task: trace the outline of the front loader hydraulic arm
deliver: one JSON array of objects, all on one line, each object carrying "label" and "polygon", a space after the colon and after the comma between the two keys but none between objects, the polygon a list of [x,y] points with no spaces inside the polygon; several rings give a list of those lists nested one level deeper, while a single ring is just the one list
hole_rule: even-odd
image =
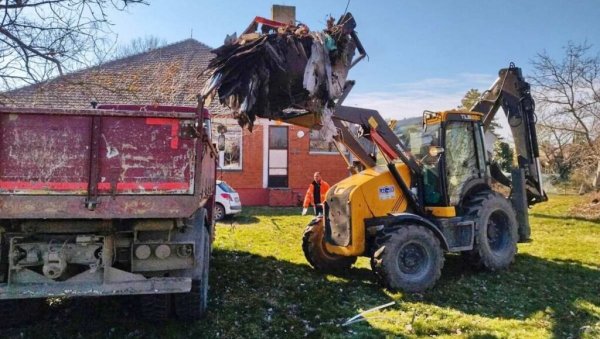
[{"label": "front loader hydraulic arm", "polygon": [[[422,171],[420,166],[414,157],[381,116],[378,111],[369,109],[354,107],[343,106],[342,104],[355,84],[354,81],[346,81],[341,97],[336,102],[332,119],[339,132],[342,132],[342,136],[351,134],[346,126],[342,121],[358,125],[362,128],[364,137],[375,143],[378,147],[385,155],[387,160],[392,161],[398,159],[402,160],[409,168],[412,175],[420,175]],[[349,144],[350,138],[342,139],[343,144],[353,152],[360,153],[364,151],[358,142],[353,138],[356,143]],[[368,168],[375,166],[375,162],[370,157],[364,161],[361,156],[357,156],[364,166]]]},{"label": "front loader hydraulic arm", "polygon": [[[376,110],[354,107],[342,106],[343,102],[353,87],[355,81],[346,81],[342,94],[335,102],[331,118],[337,133],[334,137],[336,147],[340,150],[342,145],[359,160],[363,168],[371,168],[376,166],[376,161],[360,142],[354,132],[350,129],[349,125],[358,125],[362,130],[362,136],[376,145],[388,164],[389,169],[398,185],[407,198],[414,211],[423,212],[422,168],[411,153]],[[324,124],[320,115],[313,112],[309,112],[289,117],[282,117],[281,120],[291,124],[311,128]],[[402,179],[393,163],[397,160],[401,160],[410,170],[413,186],[417,187],[418,196],[416,196]],[[352,172],[356,173],[358,169],[349,161],[344,152],[340,152]]]},{"label": "front loader hydraulic arm", "polygon": [[391,161],[399,159],[408,166],[412,174],[417,175],[421,174],[421,168],[412,154],[408,150],[398,137],[394,133],[385,121],[381,116],[378,111],[369,109],[345,106],[338,106],[331,119],[344,121],[361,126],[364,132],[363,136],[374,142],[386,157]]},{"label": "front loader hydraulic arm", "polygon": [[[406,147],[394,133],[379,113],[375,110],[354,107],[342,106],[336,106],[332,119],[337,127],[341,127],[338,131],[339,135],[344,135],[349,134],[346,125],[342,123],[345,122],[360,125],[363,131],[363,136],[375,144],[384,156],[388,165],[387,167],[402,191],[407,198],[409,204],[415,212],[423,213],[423,202],[421,182],[422,170],[412,154],[408,151]],[[414,183],[416,183],[417,192],[422,195],[417,196],[411,191],[406,182],[402,179],[395,166],[393,161],[398,159],[408,166]],[[346,139],[342,141],[344,145],[350,149],[352,153],[360,153],[362,148],[358,142],[354,143],[348,143]],[[361,161],[365,167],[372,167],[376,164],[370,157],[365,161]],[[360,150],[356,150],[355,146],[360,147]]]},{"label": "front loader hydraulic arm", "polygon": [[[359,159],[362,165],[367,168],[374,167],[377,163],[364,149],[349,129],[347,123],[354,124],[360,126],[364,137],[376,145],[386,160],[389,170],[406,197],[413,211],[424,213],[423,209],[422,168],[411,153],[376,110],[354,107],[342,106],[343,102],[355,84],[352,80],[345,83],[343,95],[337,100],[332,119],[338,133],[334,140],[342,144]],[[393,162],[399,159],[409,168],[413,182],[417,187],[418,196],[415,195],[401,177]]]}]

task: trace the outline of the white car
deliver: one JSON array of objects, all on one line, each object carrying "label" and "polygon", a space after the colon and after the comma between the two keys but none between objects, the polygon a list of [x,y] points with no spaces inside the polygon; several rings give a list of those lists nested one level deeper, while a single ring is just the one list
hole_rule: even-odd
[{"label": "white car", "polygon": [[216,197],[214,211],[214,216],[215,220],[221,220],[227,216],[239,213],[242,211],[242,207],[238,193],[225,182],[217,179],[216,184]]}]

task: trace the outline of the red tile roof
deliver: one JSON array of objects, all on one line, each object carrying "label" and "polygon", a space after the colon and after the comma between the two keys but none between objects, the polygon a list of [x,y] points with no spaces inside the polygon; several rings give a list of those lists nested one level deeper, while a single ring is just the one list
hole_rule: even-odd
[{"label": "red tile roof", "polygon": [[[194,39],[186,39],[157,49],[116,60],[94,67],[67,74],[45,82],[27,86],[3,93],[1,102],[8,106],[21,106],[55,108],[89,108],[91,100],[102,104],[152,104],[193,106],[197,104],[197,94],[201,91],[205,78],[200,75],[214,55],[210,53],[211,48]],[[214,100],[210,108],[213,113],[230,113],[229,109],[217,105],[218,100]]]}]

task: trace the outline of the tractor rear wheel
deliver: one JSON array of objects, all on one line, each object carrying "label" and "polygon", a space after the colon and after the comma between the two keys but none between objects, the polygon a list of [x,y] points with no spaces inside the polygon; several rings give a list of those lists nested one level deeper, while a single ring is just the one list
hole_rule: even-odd
[{"label": "tractor rear wheel", "polygon": [[314,225],[306,227],[303,236],[302,248],[307,261],[316,269],[320,271],[335,271],[349,269],[356,261],[356,256],[342,256],[334,254],[328,252],[325,246],[324,231],[323,221],[320,221]]},{"label": "tractor rear wheel", "polygon": [[518,231],[518,225],[516,219],[516,214],[512,206],[508,200],[498,193],[489,191],[485,191],[474,195],[465,205],[465,216],[475,222],[475,241],[473,250],[465,253],[469,261],[476,267],[482,267],[492,271],[503,269],[508,267],[513,261],[517,251]]},{"label": "tractor rear wheel", "polygon": [[371,265],[374,272],[383,285],[393,290],[402,290],[408,292],[421,292],[433,286],[440,276],[444,261],[443,252],[438,239],[430,230],[425,227],[416,225],[407,225],[385,234],[378,239],[377,249],[372,256]]}]

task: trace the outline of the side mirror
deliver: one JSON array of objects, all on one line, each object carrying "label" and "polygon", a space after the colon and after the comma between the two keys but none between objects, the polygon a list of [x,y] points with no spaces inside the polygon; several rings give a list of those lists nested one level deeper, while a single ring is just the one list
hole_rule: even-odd
[{"label": "side mirror", "polygon": [[428,154],[432,157],[436,157],[441,154],[444,153],[444,148],[439,146],[430,146],[428,150]]}]

